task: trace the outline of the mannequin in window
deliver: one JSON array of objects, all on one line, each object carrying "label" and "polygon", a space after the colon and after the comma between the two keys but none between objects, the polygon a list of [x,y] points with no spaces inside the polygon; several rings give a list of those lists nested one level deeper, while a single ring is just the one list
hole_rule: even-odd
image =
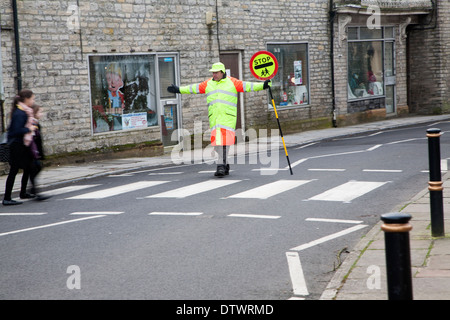
[{"label": "mannequin in window", "polygon": [[353,94],[355,94],[355,89],[359,88],[358,87],[358,79],[359,77],[357,73],[353,73],[353,74],[350,79],[349,82],[350,87]]},{"label": "mannequin in window", "polygon": [[368,71],[368,93],[371,95],[379,95],[383,94],[383,92],[382,87],[380,82],[377,82],[377,80],[373,72],[372,71]]}]

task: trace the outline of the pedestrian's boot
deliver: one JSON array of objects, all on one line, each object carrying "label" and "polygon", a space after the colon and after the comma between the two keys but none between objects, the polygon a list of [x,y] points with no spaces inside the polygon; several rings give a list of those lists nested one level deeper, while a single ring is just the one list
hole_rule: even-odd
[{"label": "pedestrian's boot", "polygon": [[215,173],[214,176],[221,177],[225,176],[226,172],[226,168],[225,165],[218,165]]},{"label": "pedestrian's boot", "polygon": [[226,164],[225,169],[225,175],[229,175],[230,167],[230,165],[228,164]]},{"label": "pedestrian's boot", "polygon": [[13,199],[7,200],[4,199],[2,202],[2,203],[4,206],[19,205],[23,203],[24,202],[19,201],[11,200]]},{"label": "pedestrian's boot", "polygon": [[37,194],[35,198],[34,199],[34,200],[39,201],[43,201],[47,200],[51,198],[51,196],[45,195]]}]

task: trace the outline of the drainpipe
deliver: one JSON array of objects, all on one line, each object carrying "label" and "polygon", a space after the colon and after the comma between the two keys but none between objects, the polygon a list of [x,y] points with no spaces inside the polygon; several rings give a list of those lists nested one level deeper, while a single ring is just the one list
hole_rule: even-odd
[{"label": "drainpipe", "polygon": [[[1,129],[1,133],[2,133],[6,132],[5,121],[4,103],[5,101],[4,93],[3,80],[2,60],[1,47],[1,26],[0,28],[0,113]],[[0,17],[0,22],[1,20],[1,15]]]},{"label": "drainpipe", "polygon": [[335,97],[335,89],[334,62],[334,23],[336,15],[336,14],[333,10],[333,0],[330,0],[329,5],[329,11],[330,33],[330,51],[331,73],[331,77],[332,99],[332,123],[333,127],[337,127],[337,114]]},{"label": "drainpipe", "polygon": [[14,25],[14,31],[15,45],[16,57],[17,79],[17,91],[20,91],[22,88],[21,62],[20,53],[19,32],[18,17],[17,4],[16,0],[12,0],[13,13]]}]

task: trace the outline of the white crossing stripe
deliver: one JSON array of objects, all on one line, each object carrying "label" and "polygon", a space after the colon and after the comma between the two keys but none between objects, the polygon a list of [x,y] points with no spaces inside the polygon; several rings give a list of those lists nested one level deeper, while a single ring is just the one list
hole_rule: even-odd
[{"label": "white crossing stripe", "polygon": [[233,195],[227,198],[249,198],[262,199],[266,199],[272,196],[279,194],[307,183],[314,180],[280,180],[275,182],[269,183],[259,187],[255,188]]},{"label": "white crossing stripe", "polygon": [[92,185],[86,185],[70,186],[57,189],[45,192],[45,195],[50,195],[52,196],[67,193],[75,191],[83,190],[84,189],[94,187],[100,185],[98,184],[94,184]]},{"label": "white crossing stripe", "polygon": [[209,180],[206,181],[187,186],[172,190],[148,196],[145,198],[183,198],[197,194],[215,189],[236,183],[242,180]]},{"label": "white crossing stripe", "polygon": [[335,201],[345,202],[349,202],[356,198],[361,196],[387,183],[388,182],[381,182],[359,181],[350,181],[346,183],[331,189],[308,199],[309,200]]},{"label": "white crossing stripe", "polygon": [[66,199],[101,199],[133,191],[150,187],[158,185],[169,182],[170,181],[141,181],[134,183],[128,184],[121,186],[105,189],[84,194],[68,198]]}]

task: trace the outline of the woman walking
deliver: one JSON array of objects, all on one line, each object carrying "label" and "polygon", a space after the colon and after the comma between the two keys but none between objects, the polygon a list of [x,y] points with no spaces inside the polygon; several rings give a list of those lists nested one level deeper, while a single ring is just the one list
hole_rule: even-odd
[{"label": "woman walking", "polygon": [[35,101],[35,95],[31,90],[23,89],[15,98],[12,106],[11,115],[11,121],[8,130],[8,143],[10,147],[10,160],[9,158],[10,170],[6,182],[4,198],[2,204],[5,205],[17,205],[23,202],[11,200],[11,195],[17,173],[20,168],[24,170],[21,187],[20,198],[32,198],[33,196],[25,192],[29,175],[32,169],[33,160],[30,147],[33,138],[33,134],[36,127],[33,124],[33,111],[32,107]]}]

